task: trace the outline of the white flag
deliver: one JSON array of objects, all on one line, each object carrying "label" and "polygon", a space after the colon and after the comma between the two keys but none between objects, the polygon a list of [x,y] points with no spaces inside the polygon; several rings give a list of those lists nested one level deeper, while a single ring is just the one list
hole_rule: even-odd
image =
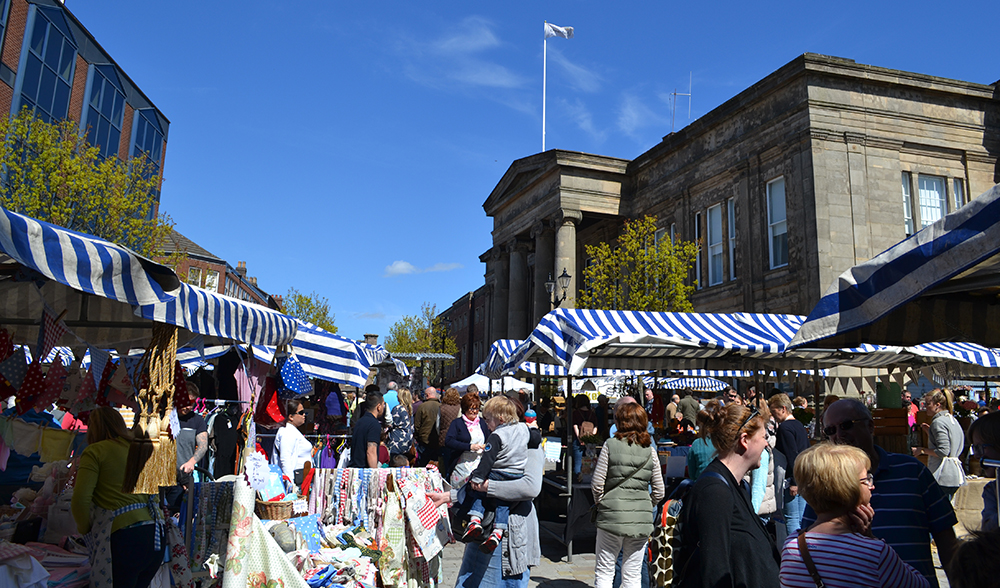
[{"label": "white flag", "polygon": [[573,38],[574,34],[574,30],[573,27],[560,27],[546,22],[544,25],[544,36],[546,39],[552,37],[561,37],[567,39]]}]

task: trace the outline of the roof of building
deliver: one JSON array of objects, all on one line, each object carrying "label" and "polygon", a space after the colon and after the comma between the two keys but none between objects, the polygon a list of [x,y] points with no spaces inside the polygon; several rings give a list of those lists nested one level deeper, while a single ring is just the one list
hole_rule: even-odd
[{"label": "roof of building", "polygon": [[177,231],[176,229],[171,229],[171,232],[163,247],[163,251],[167,256],[179,251],[185,253],[190,257],[219,264],[226,265],[225,261],[202,247]]}]

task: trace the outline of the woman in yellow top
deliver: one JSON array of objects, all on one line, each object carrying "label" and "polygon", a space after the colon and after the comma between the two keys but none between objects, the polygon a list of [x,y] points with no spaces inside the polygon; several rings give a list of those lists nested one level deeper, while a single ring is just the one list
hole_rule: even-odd
[{"label": "woman in yellow top", "polygon": [[162,515],[150,496],[137,494],[126,494],[121,491],[130,443],[132,436],[120,414],[113,408],[105,406],[91,411],[88,424],[88,446],[80,456],[71,506],[78,530],[84,536],[91,553],[92,572],[99,585],[117,588],[147,588],[163,560]]}]

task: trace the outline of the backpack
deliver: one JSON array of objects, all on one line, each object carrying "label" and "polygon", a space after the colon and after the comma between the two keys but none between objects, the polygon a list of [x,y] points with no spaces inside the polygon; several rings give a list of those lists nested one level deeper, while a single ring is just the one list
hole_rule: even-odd
[{"label": "backpack", "polygon": [[[694,480],[686,479],[662,502],[658,505],[654,520],[654,529],[647,546],[647,558],[651,585],[660,586],[671,586],[675,576],[674,563],[676,553],[680,550],[683,526],[680,521],[680,515],[683,505],[683,501],[695,484]],[[723,476],[715,472],[705,471],[701,476],[715,477],[728,484]]]}]

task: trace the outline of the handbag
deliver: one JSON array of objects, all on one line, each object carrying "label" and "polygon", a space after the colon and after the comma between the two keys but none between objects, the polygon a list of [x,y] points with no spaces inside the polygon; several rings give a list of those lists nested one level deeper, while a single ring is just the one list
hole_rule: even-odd
[{"label": "handbag", "polygon": [[[649,464],[652,459],[651,453],[647,458],[646,462],[641,466],[633,471],[627,476],[604,490],[603,494],[606,496],[613,490],[630,479]],[[600,502],[596,502],[591,508],[591,522],[596,524],[599,507]]]},{"label": "handbag", "polygon": [[825,588],[825,585],[810,555],[806,542],[806,532],[804,531],[798,535],[798,544],[799,552],[815,584],[816,588]]}]

